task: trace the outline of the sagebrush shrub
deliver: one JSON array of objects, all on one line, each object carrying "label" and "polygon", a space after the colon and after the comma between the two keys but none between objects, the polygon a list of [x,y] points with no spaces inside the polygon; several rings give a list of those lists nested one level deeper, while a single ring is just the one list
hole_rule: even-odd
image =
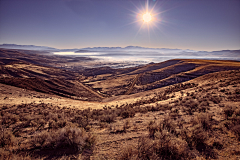
[{"label": "sagebrush shrub", "polygon": [[85,128],[89,123],[88,117],[80,115],[77,115],[73,117],[71,121],[74,123],[77,123],[79,127],[81,127]]},{"label": "sagebrush shrub", "polygon": [[50,144],[52,140],[51,133],[52,132],[43,131],[39,133],[34,136],[30,143],[32,144],[30,145],[34,148],[44,148],[49,145],[49,142]]},{"label": "sagebrush shrub", "polygon": [[229,105],[224,108],[224,113],[226,117],[227,118],[231,117],[234,112],[234,107],[233,106],[229,106]]},{"label": "sagebrush shrub", "polygon": [[202,127],[201,125],[195,125],[193,129],[192,130],[188,130],[184,129],[181,131],[181,137],[187,142],[189,147],[192,149],[200,145],[204,144],[207,139],[208,136],[206,132]]},{"label": "sagebrush shrub", "polygon": [[149,136],[150,138],[154,138],[155,132],[157,132],[159,129],[159,127],[155,121],[150,121],[150,123],[148,125]]},{"label": "sagebrush shrub", "polygon": [[196,124],[200,124],[204,130],[210,130],[211,128],[211,124],[212,116],[210,114],[206,113],[201,113],[199,114],[195,117],[195,118],[193,123]]},{"label": "sagebrush shrub", "polygon": [[82,128],[78,128],[74,127],[75,128],[70,127],[66,127],[55,131],[49,131],[51,132],[44,131],[34,136],[31,142],[32,144],[32,148],[35,149],[49,150],[53,150],[53,151],[61,149],[62,153],[63,154],[72,153],[77,154],[81,153],[85,150],[92,150],[95,144],[95,137],[88,133]]},{"label": "sagebrush shrub", "polygon": [[235,133],[238,138],[239,141],[240,139],[240,125],[237,125],[233,127],[232,128],[231,130]]},{"label": "sagebrush shrub", "polygon": [[123,118],[127,118],[132,117],[136,114],[135,113],[134,109],[130,108],[125,108],[127,109],[122,111],[120,116]]},{"label": "sagebrush shrub", "polygon": [[155,138],[155,134],[157,131],[162,132],[163,130],[167,130],[170,133],[176,135],[178,135],[178,132],[176,131],[177,125],[168,117],[166,118],[158,123],[157,123],[154,121],[150,121],[150,123],[148,125],[149,137],[151,138]]},{"label": "sagebrush shrub", "polygon": [[120,153],[118,154],[118,158],[116,159],[121,160],[132,160],[136,159],[137,155],[137,151],[136,148],[135,148],[132,146],[126,146],[126,147],[122,149]]},{"label": "sagebrush shrub", "polygon": [[111,123],[115,121],[116,117],[116,115],[115,114],[111,114],[109,115],[105,115],[99,116],[99,120],[102,122],[104,122]]},{"label": "sagebrush shrub", "polygon": [[154,141],[150,139],[145,137],[141,137],[138,142],[138,144],[136,147],[132,146],[128,146],[124,148],[120,154],[119,154],[117,159],[126,160],[137,160],[135,159],[142,160],[152,159],[171,160],[177,160],[175,159],[181,160],[190,159],[189,156],[190,158],[188,151],[189,149],[186,142],[177,138],[172,136],[169,132],[165,131],[164,130],[161,134],[159,131],[159,134],[163,135]]},{"label": "sagebrush shrub", "polygon": [[12,132],[8,130],[4,129],[0,129],[0,144],[1,148],[3,148],[8,146],[12,146],[16,141],[16,139]]},{"label": "sagebrush shrub", "polygon": [[165,131],[165,134],[163,131],[162,135],[163,134],[160,139],[158,139],[153,146],[153,151],[157,156],[159,158],[165,160],[170,160],[183,159],[181,160],[189,159],[190,155],[189,153],[189,149],[187,144],[186,141],[179,139],[170,135],[169,134],[169,133]]}]

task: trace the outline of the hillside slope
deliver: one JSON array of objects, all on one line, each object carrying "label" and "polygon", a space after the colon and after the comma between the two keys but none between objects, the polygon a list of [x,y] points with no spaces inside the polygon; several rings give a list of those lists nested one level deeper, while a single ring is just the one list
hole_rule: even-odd
[{"label": "hillside slope", "polygon": [[[94,103],[89,107],[81,108],[54,106],[43,102],[48,102],[43,99],[42,103],[35,103],[15,105],[0,105],[0,118],[3,132],[0,158],[5,159],[73,159],[132,159],[136,158],[143,159],[168,159],[172,160],[179,159],[213,159],[234,160],[240,158],[240,129],[240,70],[230,70],[210,73],[188,81],[156,89],[129,95],[121,95],[125,97],[121,99],[117,99],[107,102],[102,102],[105,106],[97,109]],[[72,139],[72,135],[78,135],[76,139]],[[112,101],[121,102],[117,104],[113,105]],[[76,145],[82,146],[80,151]]]},{"label": "hillside slope", "polygon": [[132,94],[154,89],[163,87],[187,81],[209,73],[228,70],[236,70],[240,69],[240,62],[234,61],[207,60],[182,59],[177,59],[175,60],[170,60],[161,63],[151,64],[137,68],[134,70],[131,69],[129,72],[121,73],[116,70],[115,73],[103,74],[96,75],[93,77],[89,77],[88,79],[84,80],[84,84],[88,85],[106,95],[110,96],[117,96],[125,94]]},{"label": "hillside slope", "polygon": [[34,64],[30,63],[20,60],[16,59],[13,62],[10,58],[8,62],[2,60],[2,64],[0,66],[0,83],[18,87],[29,90],[36,91],[44,93],[53,94],[74,99],[82,100],[99,101],[103,98],[100,94],[94,92],[86,86],[85,86],[79,81],[85,77],[75,72],[65,70],[52,67],[48,67]]}]

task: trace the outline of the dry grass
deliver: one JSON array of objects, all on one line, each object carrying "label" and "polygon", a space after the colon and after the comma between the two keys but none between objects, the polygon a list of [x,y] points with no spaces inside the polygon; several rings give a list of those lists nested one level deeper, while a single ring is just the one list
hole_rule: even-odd
[{"label": "dry grass", "polygon": [[123,100],[122,105],[107,105],[101,109],[93,109],[89,108],[84,110],[62,107],[56,107],[49,104],[36,104],[6,105],[0,106],[0,120],[1,124],[0,145],[0,159],[111,159],[235,159],[240,158],[240,146],[239,142],[240,138],[240,110],[239,106],[240,102],[239,91],[239,71],[227,71],[213,74],[201,77],[197,80],[173,85],[164,88],[160,91],[153,92],[151,96],[127,103]]}]

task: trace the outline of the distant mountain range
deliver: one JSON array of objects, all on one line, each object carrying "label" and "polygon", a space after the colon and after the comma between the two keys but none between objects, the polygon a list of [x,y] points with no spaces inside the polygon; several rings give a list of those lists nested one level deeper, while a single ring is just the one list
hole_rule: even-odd
[{"label": "distant mountain range", "polygon": [[74,52],[80,49],[59,49],[45,46],[41,46],[29,45],[25,45],[9,44],[2,44],[1,46],[0,44],[0,48],[11,49],[15,49],[30,50],[44,51],[51,52]]},{"label": "distant mountain range", "polygon": [[179,52],[186,51],[191,52],[189,51],[193,52],[197,52],[196,51],[187,49],[188,50],[177,49],[161,48],[148,48],[137,46],[128,46],[123,48],[121,47],[103,47],[83,48],[80,50],[75,52],[77,53],[81,53],[83,49],[85,52],[86,50],[89,51],[96,51],[94,52],[101,51],[154,51],[171,52]]},{"label": "distant mountain range", "polygon": [[158,56],[166,56],[187,57],[232,57],[235,59],[240,59],[240,50],[230,50],[214,51],[210,52],[206,51],[198,51],[186,49],[185,50],[181,49],[158,48],[148,48],[137,46],[128,46],[123,48],[121,47],[92,47],[76,49],[60,49],[44,46],[27,45],[7,44],[2,44],[1,43],[0,48],[11,49],[33,50],[39,51],[52,52],[70,52],[77,53],[98,52],[102,53],[98,56],[121,55],[125,56],[123,55],[139,56],[143,55]]},{"label": "distant mountain range", "polygon": [[58,49],[50,47],[42,46],[29,45],[25,45],[9,44],[2,44],[1,46],[0,44],[0,48],[11,49],[17,49],[32,50],[39,50],[50,51],[54,51]]},{"label": "distant mountain range", "polygon": [[137,46],[128,46],[123,48],[121,47],[92,47],[77,49],[60,49],[44,46],[26,45],[8,44],[2,44],[1,43],[0,48],[11,49],[16,49],[33,50],[40,50],[54,52],[75,52],[77,53],[93,51],[95,52],[104,51],[160,51],[177,52],[182,51],[195,52],[197,51],[187,49],[187,50],[178,49],[160,48],[148,48]]}]

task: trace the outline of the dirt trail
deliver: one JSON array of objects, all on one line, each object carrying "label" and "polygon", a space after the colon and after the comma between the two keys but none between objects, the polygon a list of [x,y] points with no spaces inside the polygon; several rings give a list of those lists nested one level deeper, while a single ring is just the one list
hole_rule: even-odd
[{"label": "dirt trail", "polygon": [[133,82],[125,94],[126,95],[127,95],[131,94],[132,90],[133,90],[134,86],[139,78],[143,75],[143,73],[139,73],[141,74],[138,74],[135,78]]},{"label": "dirt trail", "polygon": [[106,98],[102,96],[96,92],[86,86],[79,82],[74,82],[76,83],[84,88],[98,97],[102,99]]}]

